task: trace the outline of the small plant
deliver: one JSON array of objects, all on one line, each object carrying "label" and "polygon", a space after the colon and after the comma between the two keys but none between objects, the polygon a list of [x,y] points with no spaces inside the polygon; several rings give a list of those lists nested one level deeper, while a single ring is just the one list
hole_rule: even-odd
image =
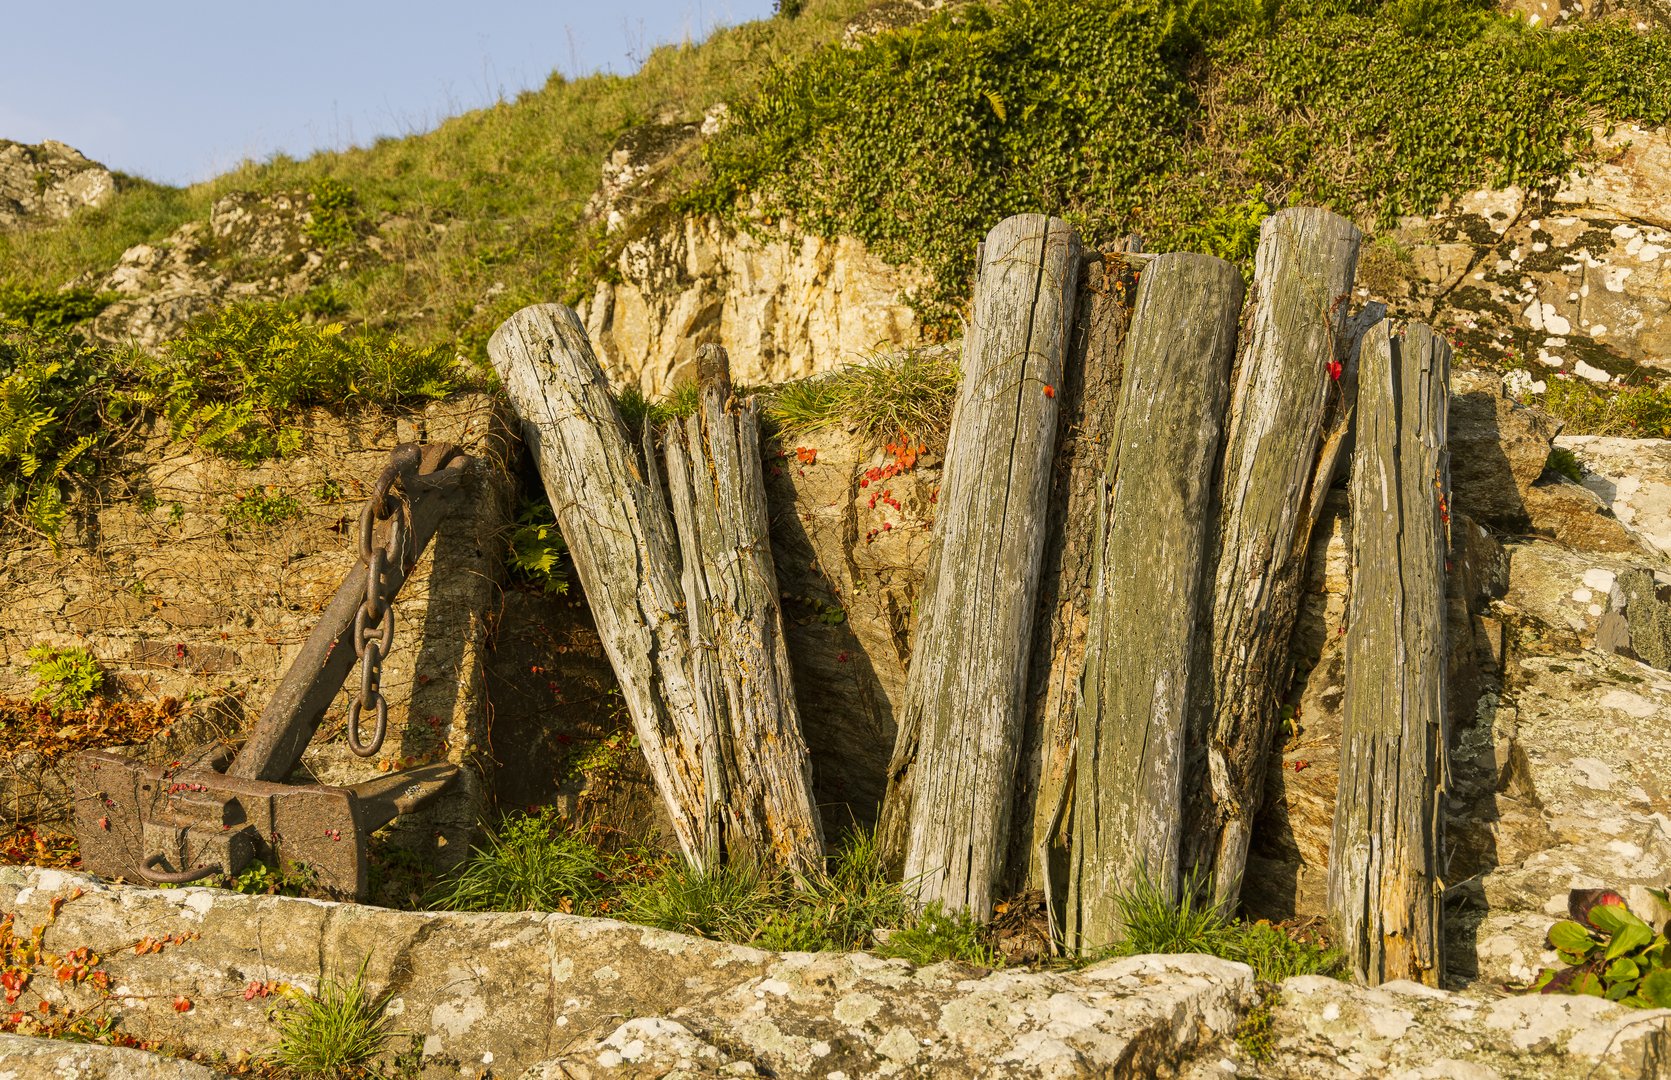
[{"label": "small plant", "polygon": [[685,382],[677,385],[662,398],[651,401],[637,386],[627,386],[615,394],[617,407],[625,423],[636,432],[648,424],[656,429],[671,420],[685,418],[694,413],[700,404],[700,390],[694,382]]},{"label": "small plant", "polygon": [[358,217],[358,200],[352,188],[342,181],[326,177],[313,184],[309,193],[311,197],[308,220],[303,229],[304,236],[320,249],[329,250],[352,242],[355,237]]},{"label": "small plant", "polygon": [[512,576],[539,588],[548,595],[565,594],[568,590],[568,581],[561,568],[561,558],[566,549],[549,502],[543,499],[524,501],[508,537],[508,565]]},{"label": "small plant", "polygon": [[1281,1001],[1281,993],[1273,989],[1260,1000],[1239,1022],[1233,1034],[1234,1039],[1242,1051],[1254,1062],[1263,1063],[1270,1061],[1274,1055],[1275,1041],[1273,1010]]},{"label": "small plant", "polygon": [[1556,447],[1551,450],[1544,469],[1561,476],[1575,483],[1582,483],[1586,471],[1572,450],[1561,447]]},{"label": "small plant", "polygon": [[464,864],[434,890],[431,907],[457,910],[494,911],[551,911],[574,912],[591,910],[610,880],[608,862],[595,846],[562,828],[552,809],[547,808],[531,814],[510,814]]},{"label": "small plant", "polygon": [[938,902],[931,904],[906,925],[892,931],[876,951],[879,955],[904,958],[919,966],[950,960],[991,968],[1001,966],[1003,961],[997,949],[986,943],[982,926],[965,911],[947,913]]},{"label": "small plant", "polygon": [[1671,1007],[1671,947],[1663,928],[1657,931],[1629,910],[1621,894],[1608,889],[1569,891],[1569,918],[1553,924],[1546,938],[1565,966],[1542,970],[1527,992],[1597,996],[1637,1008]]},{"label": "small plant", "polygon": [[873,832],[854,830],[835,848],[826,871],[802,881],[797,889],[785,890],[781,910],[771,915],[756,933],[753,943],[769,949],[799,951],[872,949],[875,929],[897,927],[908,923],[908,907],[902,885],[888,880]]},{"label": "small plant", "polygon": [[79,647],[63,648],[36,646],[27,651],[27,656],[33,662],[31,670],[38,684],[30,696],[33,702],[46,704],[52,714],[57,715],[66,710],[84,709],[103,685],[104,677],[98,661],[88,650]]},{"label": "small plant", "polygon": [[279,1042],[270,1055],[274,1064],[303,1077],[338,1077],[362,1071],[368,1062],[381,1053],[391,1034],[385,1009],[387,998],[373,998],[365,987],[367,957],[350,981],[334,976],[323,980],[316,995],[296,997],[295,1006],[279,1019]]},{"label": "small plant", "polygon": [[235,499],[226,509],[225,516],[229,525],[252,527],[269,527],[300,518],[303,510],[299,501],[274,485],[252,489]]},{"label": "small plant", "polygon": [[90,288],[77,287],[51,291],[14,285],[0,285],[0,319],[10,318],[38,330],[52,330],[68,327],[97,315],[117,299],[116,294],[100,292]]},{"label": "small plant", "polygon": [[317,886],[318,878],[316,871],[304,864],[295,864],[287,869],[279,869],[259,860],[250,864],[234,877],[224,881],[224,887],[248,895],[268,895],[301,896],[307,895]]}]

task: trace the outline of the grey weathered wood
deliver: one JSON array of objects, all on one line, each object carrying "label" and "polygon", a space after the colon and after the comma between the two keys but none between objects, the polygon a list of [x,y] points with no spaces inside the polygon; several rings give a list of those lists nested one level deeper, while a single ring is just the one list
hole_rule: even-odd
[{"label": "grey weathered wood", "polygon": [[822,867],[822,829],[812,798],[812,774],[793,689],[768,529],[755,402],[733,402],[728,362],[723,348],[709,344],[699,351],[700,409],[682,423],[670,423],[663,436],[669,491],[683,559],[681,578],[700,709],[712,751],[703,756],[710,844],[719,843],[729,857],[806,872]]},{"label": "grey weathered wood", "polygon": [[938,505],[936,537],[922,598],[880,831],[885,850],[903,854],[904,875],[920,904],[935,901],[986,920],[1006,855],[1044,531],[1057,415],[1056,392],[1071,331],[1081,254],[1079,239],[1065,222],[1040,215],[1022,215],[1001,222],[987,235]]},{"label": "grey weathered wood", "polygon": [[1204,601],[1203,575],[1211,483],[1217,459],[1243,289],[1238,269],[1224,261],[1201,255],[1167,254],[1146,264],[1127,337],[1115,438],[1106,469],[1080,711],[1066,921],[1069,947],[1082,950],[1109,944],[1119,931],[1115,895],[1145,877],[1168,893],[1177,892],[1182,827],[1186,724],[1195,626]]},{"label": "grey weathered wood", "polygon": [[1235,374],[1219,478],[1210,562],[1211,602],[1197,642],[1205,676],[1193,681],[1190,730],[1204,753],[1208,782],[1189,785],[1184,865],[1212,877],[1216,899],[1232,904],[1238,895],[1254,821],[1263,792],[1264,766],[1276,731],[1280,696],[1289,681],[1288,647],[1300,600],[1300,581],[1314,518],[1312,507],[1327,489],[1313,490],[1329,411],[1343,401],[1339,365],[1361,234],[1349,221],[1323,209],[1293,208],[1271,215],[1262,226],[1249,309]]},{"label": "grey weathered wood", "polygon": [[[670,816],[675,837],[688,860],[705,867],[735,839],[734,854],[800,869],[819,851],[816,823],[808,830],[802,812],[777,814],[779,799],[805,803],[807,767],[796,721],[791,739],[785,733],[794,713],[776,718],[768,752],[802,757],[800,765],[762,777],[762,782],[787,782],[771,801],[742,802],[757,792],[744,782],[726,789],[726,740],[736,738],[726,676],[714,669],[722,637],[729,648],[748,638],[771,662],[749,673],[764,689],[749,688],[748,708],[758,707],[762,694],[778,694],[792,705],[776,607],[759,604],[758,587],[776,593],[762,519],[758,448],[735,423],[722,482],[701,420],[683,442],[686,483],[695,475],[713,489],[711,530],[683,537],[739,581],[720,589],[704,574],[698,582],[682,579],[681,544],[647,431],[639,456],[580,323],[572,311],[559,305],[537,305],[518,312],[499,327],[489,344],[489,355],[519,416],[620,686],[652,777]],[[729,605],[715,620],[713,607],[690,603],[691,595]],[[704,411],[725,404],[719,391],[704,395]],[[744,572],[764,575],[764,583],[743,582]],[[726,415],[709,427],[723,434]]]},{"label": "grey weathered wood", "polygon": [[1337,941],[1359,977],[1373,983],[1404,978],[1436,986],[1443,972],[1440,852],[1445,762],[1445,579],[1448,544],[1448,457],[1446,442],[1450,347],[1425,325],[1408,325],[1400,334],[1385,320],[1370,329],[1363,340],[1351,487],[1353,517],[1340,768],[1328,877],[1329,910]]}]

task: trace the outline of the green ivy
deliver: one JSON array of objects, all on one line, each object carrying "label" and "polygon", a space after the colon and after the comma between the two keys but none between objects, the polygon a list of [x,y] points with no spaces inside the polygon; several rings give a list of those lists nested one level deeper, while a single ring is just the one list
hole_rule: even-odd
[{"label": "green ivy", "polygon": [[1497,13],[1489,0],[1077,0],[1018,0],[958,7],[914,27],[872,37],[854,48],[830,46],[770,72],[755,92],[734,104],[728,125],[704,148],[707,176],[679,208],[725,213],[762,228],[788,217],[806,232],[860,236],[886,259],[928,269],[934,285],[915,301],[924,314],[946,326],[966,295],[977,240],[994,222],[1020,211],[1068,216],[1095,246],[1138,231],[1152,249],[1202,250],[1236,260],[1251,257],[1260,220],[1273,208],[1305,201],[1375,222],[1431,210],[1449,196],[1477,186],[1550,184],[1588,149],[1592,118],[1663,123],[1671,114],[1671,34],[1638,32],[1621,22],[1585,23],[1557,34]]}]

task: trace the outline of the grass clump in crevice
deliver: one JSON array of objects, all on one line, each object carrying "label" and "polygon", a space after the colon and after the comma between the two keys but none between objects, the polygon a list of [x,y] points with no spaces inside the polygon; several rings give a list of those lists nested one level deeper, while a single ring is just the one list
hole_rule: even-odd
[{"label": "grass clump in crevice", "polygon": [[1186,878],[1176,898],[1145,874],[1140,874],[1134,886],[1117,894],[1114,900],[1122,927],[1119,939],[1103,956],[1193,953],[1211,955],[1249,965],[1259,982],[1276,983],[1293,976],[1311,974],[1339,976],[1345,966],[1339,953],[1301,940],[1265,920],[1249,922],[1233,918],[1224,907],[1204,898],[1211,895],[1211,884],[1193,875]]},{"label": "grass clump in crevice", "polygon": [[764,416],[781,435],[795,435],[830,426],[850,426],[873,439],[893,438],[903,433],[906,440],[942,448],[957,393],[959,375],[953,351],[944,347],[929,347],[882,355],[820,375],[783,384],[766,391]]},{"label": "grass clump in crevice", "polygon": [[389,998],[370,995],[365,984],[368,956],[350,980],[334,975],[323,980],[316,994],[294,997],[292,1007],[279,1017],[279,1042],[271,1052],[270,1061],[290,1074],[312,1078],[330,1078],[364,1075],[370,1062],[382,1053],[392,1033],[385,1010]]},{"label": "grass clump in crevice", "polygon": [[642,431],[646,424],[654,430],[672,420],[683,419],[695,413],[700,406],[700,390],[696,383],[687,381],[677,384],[662,397],[651,400],[639,387],[629,385],[615,393],[616,404],[623,421],[635,432]]},{"label": "grass clump in crevice", "polygon": [[610,860],[593,844],[565,828],[550,807],[531,813],[513,813],[487,834],[485,844],[473,850],[471,857],[435,887],[430,896],[430,907],[474,911],[555,911],[592,914],[612,881]]}]

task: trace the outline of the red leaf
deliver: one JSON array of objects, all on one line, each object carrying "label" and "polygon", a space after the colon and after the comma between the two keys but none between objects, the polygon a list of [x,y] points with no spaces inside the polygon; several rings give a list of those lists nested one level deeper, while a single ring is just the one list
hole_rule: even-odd
[{"label": "red leaf", "polygon": [[173,1002],[173,1008],[178,1012],[184,1013],[189,1011],[193,1008],[193,1004],[188,998],[183,995],[178,995]]}]

